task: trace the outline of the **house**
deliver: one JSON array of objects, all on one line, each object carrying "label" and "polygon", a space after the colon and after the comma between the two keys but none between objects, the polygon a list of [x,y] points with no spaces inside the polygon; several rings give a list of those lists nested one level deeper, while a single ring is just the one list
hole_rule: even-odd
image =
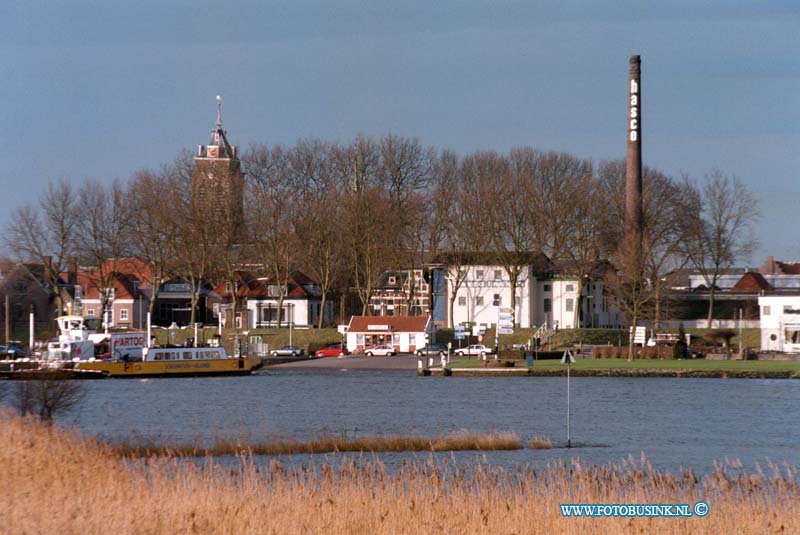
[{"label": "house", "polygon": [[362,316],[353,316],[347,328],[346,341],[348,350],[352,352],[360,352],[375,346],[384,345],[392,346],[398,352],[413,352],[419,347],[423,347],[432,331],[432,323],[429,316],[392,316],[384,317]]},{"label": "house", "polygon": [[761,340],[761,351],[774,351],[792,353],[800,353],[800,294],[793,295],[765,295],[758,298],[760,310]]},{"label": "house", "polygon": [[370,301],[370,306],[374,315],[379,316],[418,316],[430,314],[430,287],[424,270],[420,268],[398,271],[389,271],[382,273],[375,285],[375,290]]},{"label": "house", "polygon": [[322,293],[318,284],[302,272],[297,271],[286,280],[283,301],[279,299],[281,292],[280,285],[271,277],[260,276],[248,271],[236,271],[234,282],[221,282],[213,291],[217,299],[213,305],[215,313],[219,315],[224,324],[231,320],[234,291],[237,301],[237,309],[232,321],[237,328],[259,328],[291,325],[295,327],[313,327],[317,325],[321,314],[324,325],[333,320],[334,303],[330,301],[326,302],[325,311],[322,310]]},{"label": "house", "polygon": [[[452,315],[452,325],[492,327],[498,322],[498,308],[508,308],[511,303],[512,291],[515,296],[514,323],[521,328],[535,328],[542,325],[564,328],[585,327],[618,327],[624,323],[624,315],[616,309],[604,290],[603,278],[607,263],[600,262],[584,280],[579,300],[578,291],[579,285],[570,262],[553,262],[546,255],[534,253],[511,254],[510,262],[498,263],[498,256],[491,254],[462,255],[457,262],[446,255],[440,260],[444,266],[445,300],[448,318]],[[513,266],[518,274],[513,290],[507,266]],[[578,306],[577,323],[575,310]]]},{"label": "house", "polygon": [[[47,278],[45,266],[41,263],[30,262],[0,261],[0,302],[4,302],[8,297],[9,309],[8,325],[12,330],[20,328],[28,329],[29,323],[29,314],[33,310],[37,328],[54,326],[53,320],[55,311],[55,295]],[[0,306],[0,320],[5,325],[6,317],[6,311],[5,306]]]},{"label": "house", "polygon": [[148,285],[142,283],[141,275],[135,272],[144,267],[144,263],[134,259],[112,259],[106,261],[100,269],[96,267],[79,269],[72,261],[67,272],[60,274],[70,298],[65,304],[68,312],[90,316],[102,317],[109,327],[118,328],[132,328],[141,329],[146,327],[146,315],[149,306],[151,290]]}]

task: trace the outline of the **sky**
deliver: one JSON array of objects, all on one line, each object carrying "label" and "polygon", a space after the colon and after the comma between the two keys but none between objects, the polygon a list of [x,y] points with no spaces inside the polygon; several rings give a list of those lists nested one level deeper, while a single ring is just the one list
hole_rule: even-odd
[{"label": "sky", "polygon": [[665,2],[626,0],[457,1],[301,0],[278,2],[255,0],[4,0],[0,5],[0,143],[5,158],[0,174],[5,209],[0,211],[0,227],[5,225],[14,206],[36,202],[49,181],[63,179],[73,181],[126,179],[139,169],[155,168],[208,141],[216,118],[216,94],[223,96],[223,121],[231,142],[244,148],[257,143],[290,145],[305,137],[345,142],[360,134],[378,136],[389,133],[419,138],[421,142],[462,154],[476,150],[506,151],[519,145],[566,152],[597,162],[625,157],[628,58],[633,54],[642,55],[642,139],[644,163],[677,178],[685,174],[696,180],[715,169],[740,178],[761,200],[761,216],[755,229],[759,247],[742,265],[759,266],[768,254],[783,260],[800,260],[800,241],[796,236],[800,175],[800,3],[793,1],[680,0]]}]

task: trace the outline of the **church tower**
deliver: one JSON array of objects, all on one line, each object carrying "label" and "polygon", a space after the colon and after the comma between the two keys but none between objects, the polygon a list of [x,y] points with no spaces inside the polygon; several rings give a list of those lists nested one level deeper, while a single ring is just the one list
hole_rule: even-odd
[{"label": "church tower", "polygon": [[218,111],[216,126],[212,131],[210,143],[206,145],[199,145],[194,168],[191,175],[192,189],[192,206],[196,214],[206,220],[219,225],[219,229],[234,239],[242,229],[244,180],[237,149],[228,142],[227,133],[222,127],[221,110],[221,96],[216,96]]}]

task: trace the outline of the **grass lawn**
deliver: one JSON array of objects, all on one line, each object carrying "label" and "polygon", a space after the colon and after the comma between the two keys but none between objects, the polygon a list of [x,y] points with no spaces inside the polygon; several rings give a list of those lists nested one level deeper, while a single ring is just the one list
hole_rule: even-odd
[{"label": "grass lawn", "polygon": [[[725,361],[698,359],[680,360],[636,360],[629,362],[624,359],[579,359],[572,365],[573,369],[597,370],[604,369],[654,369],[685,370],[715,370],[728,371],[732,370],[749,371],[789,371],[800,372],[800,361]],[[564,369],[565,365],[561,364],[559,360],[540,360],[534,362],[533,369]],[[481,367],[483,362],[479,359],[453,361],[446,367],[451,368],[460,368]]]}]

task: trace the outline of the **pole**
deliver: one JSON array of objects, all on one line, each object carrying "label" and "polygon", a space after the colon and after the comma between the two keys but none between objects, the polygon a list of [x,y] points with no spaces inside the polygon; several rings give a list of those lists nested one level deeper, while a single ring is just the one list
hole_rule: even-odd
[{"label": "pole", "polygon": [[568,359],[567,370],[567,438],[566,447],[571,449],[570,430],[570,367]]},{"label": "pole", "polygon": [[293,304],[290,303],[288,306],[289,310],[289,344],[291,347],[292,343],[292,339],[293,317]]},{"label": "pole", "polygon": [[35,328],[34,319],[35,309],[33,303],[30,307],[29,326],[29,356],[33,356],[34,344],[34,326]]},{"label": "pole", "polygon": [[198,327],[199,323],[195,321],[194,326],[194,341],[193,346],[196,347],[198,346]]},{"label": "pole", "polygon": [[6,347],[8,347],[10,338],[10,298],[9,294],[6,294],[5,299],[5,339]]},{"label": "pole", "polygon": [[149,311],[147,314],[147,336],[146,347],[150,349],[151,343],[151,335],[152,337],[151,328],[151,314]]},{"label": "pole", "polygon": [[739,331],[738,335],[739,341],[739,354],[741,359],[744,360],[742,337],[742,335],[743,310],[740,307],[739,312]]}]

